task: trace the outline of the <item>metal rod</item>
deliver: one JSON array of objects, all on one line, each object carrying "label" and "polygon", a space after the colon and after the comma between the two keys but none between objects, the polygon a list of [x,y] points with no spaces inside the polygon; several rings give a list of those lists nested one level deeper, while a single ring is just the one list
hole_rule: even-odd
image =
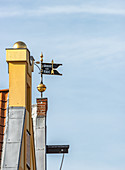
[{"label": "metal rod", "polygon": [[[40,58],[41,56],[41,84],[43,84],[43,80],[42,71],[42,67],[43,59],[43,55],[42,52]],[[41,99],[42,97],[42,91],[41,93]]]},{"label": "metal rod", "polygon": [[35,67],[36,65],[37,67],[40,71],[41,73],[41,70],[39,66],[35,63],[34,62]]},{"label": "metal rod", "polygon": [[60,170],[62,169],[62,167],[64,159],[64,152],[63,155],[61,163]]}]

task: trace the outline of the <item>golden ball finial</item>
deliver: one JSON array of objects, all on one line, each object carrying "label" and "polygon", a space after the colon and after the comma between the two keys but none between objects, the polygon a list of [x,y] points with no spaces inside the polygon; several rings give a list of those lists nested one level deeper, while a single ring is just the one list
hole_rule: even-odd
[{"label": "golden ball finial", "polygon": [[44,92],[46,90],[46,86],[43,84],[39,84],[37,87],[38,91],[40,92]]},{"label": "golden ball finial", "polygon": [[24,42],[20,41],[16,42],[13,46],[13,48],[27,48],[26,44]]}]

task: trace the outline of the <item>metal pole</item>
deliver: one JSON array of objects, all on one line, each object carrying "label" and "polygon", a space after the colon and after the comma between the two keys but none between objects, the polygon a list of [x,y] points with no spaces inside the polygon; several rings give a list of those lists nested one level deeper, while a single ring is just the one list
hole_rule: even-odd
[{"label": "metal pole", "polygon": [[[41,84],[43,84],[43,78],[42,73],[42,69],[43,57],[43,53],[41,51],[41,57],[40,55],[41,59]],[[42,91],[41,93],[41,99],[42,97]]]},{"label": "metal pole", "polygon": [[63,155],[61,163],[60,170],[62,169],[62,167],[64,159],[64,152]]}]

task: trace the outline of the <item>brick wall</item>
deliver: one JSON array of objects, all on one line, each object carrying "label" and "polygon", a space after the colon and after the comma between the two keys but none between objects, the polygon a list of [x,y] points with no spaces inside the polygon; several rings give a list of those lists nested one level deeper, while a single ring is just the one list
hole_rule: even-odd
[{"label": "brick wall", "polygon": [[46,116],[47,111],[48,107],[48,102],[47,98],[37,98],[37,116]]}]

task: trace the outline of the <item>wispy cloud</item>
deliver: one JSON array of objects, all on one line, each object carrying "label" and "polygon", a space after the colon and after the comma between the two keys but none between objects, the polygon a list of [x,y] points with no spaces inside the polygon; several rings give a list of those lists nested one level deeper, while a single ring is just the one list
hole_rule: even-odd
[{"label": "wispy cloud", "polygon": [[[98,36],[92,37],[84,37],[74,36],[66,35],[68,36],[64,36],[56,37],[53,43],[53,37],[50,39],[49,40],[50,44],[54,43],[54,44],[59,50],[59,55],[64,57],[65,56],[64,54],[68,54],[70,55],[72,59],[78,57],[80,57],[79,60],[83,55],[90,59],[95,58],[99,58],[102,56],[104,56],[108,58],[112,56],[116,57],[119,53],[124,53],[125,51],[124,47],[125,45],[125,41],[120,40],[117,36],[115,37],[96,37]],[[48,40],[44,42],[47,46],[48,43]],[[63,50],[61,49],[65,49],[65,50],[63,55]],[[60,51],[62,51],[61,53],[60,55]],[[51,49],[51,44],[50,47]],[[66,58],[67,60],[67,57]]]},{"label": "wispy cloud", "polygon": [[29,16],[27,17],[38,16],[60,14],[87,14],[104,15],[121,15],[125,16],[125,10],[123,9],[110,8],[106,8],[95,6],[83,5],[79,5],[81,6],[55,6],[51,7],[49,6],[45,6],[39,7],[35,9],[24,9],[19,7],[11,8],[1,8],[0,11],[0,18],[13,17],[26,16],[24,17]]}]

